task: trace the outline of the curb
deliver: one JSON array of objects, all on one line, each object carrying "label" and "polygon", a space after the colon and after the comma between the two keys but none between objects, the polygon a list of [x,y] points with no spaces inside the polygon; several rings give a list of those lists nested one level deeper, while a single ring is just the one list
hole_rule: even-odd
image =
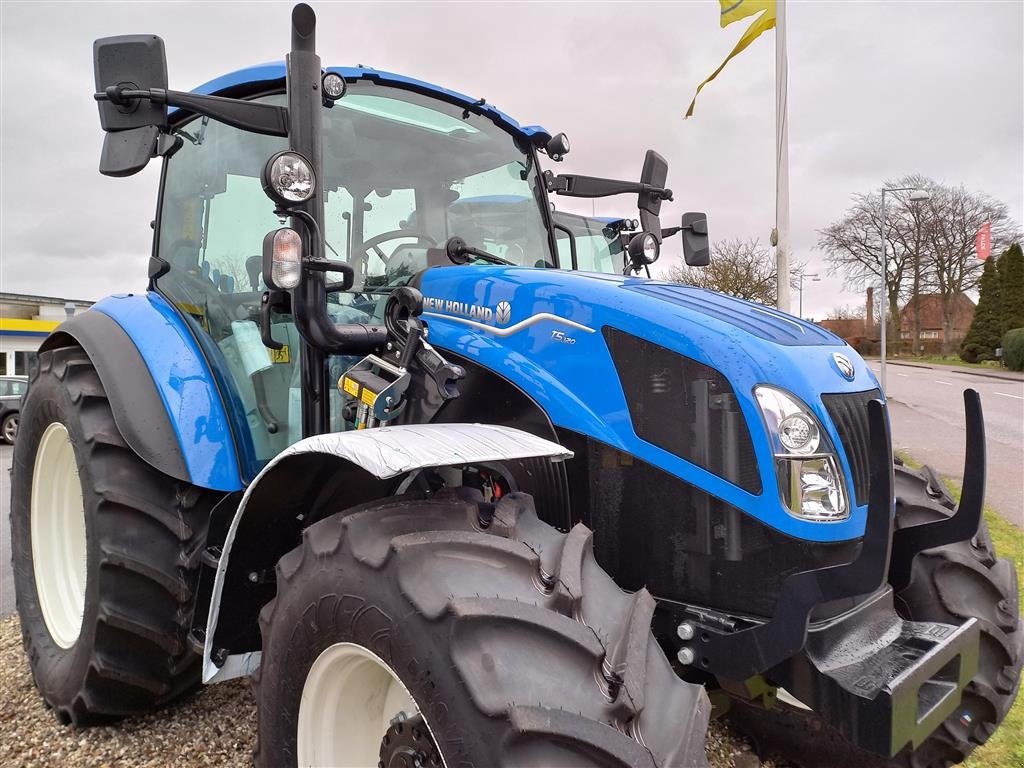
[{"label": "curb", "polygon": [[942,366],[887,360],[886,364],[891,365],[960,373],[1019,383],[1024,383],[1024,377],[1018,377],[1004,374],[997,372],[990,372],[978,369],[957,366],[953,365],[947,366]]}]

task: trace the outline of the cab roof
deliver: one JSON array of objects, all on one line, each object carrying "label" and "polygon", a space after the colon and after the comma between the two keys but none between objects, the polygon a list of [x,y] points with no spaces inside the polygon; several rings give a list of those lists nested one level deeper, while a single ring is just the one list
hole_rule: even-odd
[{"label": "cab roof", "polygon": [[[361,66],[357,67],[329,67],[326,71],[339,74],[348,82],[367,80],[405,89],[444,100],[459,106],[471,109],[488,117],[497,124],[533,143],[542,143],[551,138],[550,132],[538,125],[522,126],[510,116],[484,101],[423,81],[402,75]],[[227,95],[243,86],[250,91],[260,90],[281,84],[286,75],[285,63],[279,61],[249,67],[219,77],[193,89],[193,93],[204,95]]]}]

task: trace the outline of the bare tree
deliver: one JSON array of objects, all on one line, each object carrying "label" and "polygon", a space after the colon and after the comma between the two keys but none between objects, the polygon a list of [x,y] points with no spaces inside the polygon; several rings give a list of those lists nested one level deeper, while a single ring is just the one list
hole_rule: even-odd
[{"label": "bare tree", "polygon": [[[1005,247],[1019,235],[1019,229],[1010,218],[1006,205],[981,194],[942,184],[921,175],[914,174],[883,182],[885,188],[925,189],[932,196],[927,203],[911,203],[907,191],[887,194],[885,223],[886,273],[884,298],[888,313],[888,335],[899,339],[900,302],[928,291],[939,294],[943,312],[945,354],[951,348],[954,317],[959,295],[976,287],[983,264],[974,257],[975,237],[982,223],[991,222],[993,249]],[[819,247],[825,251],[827,261],[845,276],[847,288],[859,290],[866,285],[881,282],[881,193],[854,195],[854,204],[839,220],[820,230]],[[918,349],[920,335],[920,301],[912,304],[913,348]]]},{"label": "bare tree", "polygon": [[986,223],[991,223],[993,252],[1000,252],[1020,237],[1020,230],[1012,220],[1006,205],[983,194],[969,192],[963,186],[953,187],[935,185],[930,191],[932,195],[923,227],[926,243],[922,256],[923,279],[931,291],[939,295],[942,309],[943,333],[942,354],[950,354],[953,350],[952,333],[960,294],[976,287],[980,279],[984,263],[976,258],[975,241],[979,228]]},{"label": "bare tree", "polygon": [[852,307],[848,305],[835,306],[828,312],[826,317],[830,320],[843,320],[864,319],[864,308]]},{"label": "bare tree", "polygon": [[[713,243],[710,264],[700,268],[677,265],[668,270],[666,279],[716,291],[747,300],[775,307],[777,296],[776,262],[768,247],[755,238],[734,238]],[[795,275],[803,265],[794,265],[793,270]]]},{"label": "bare tree", "polygon": [[[820,230],[818,247],[826,252],[826,261],[844,276],[847,288],[860,292],[866,285],[882,283],[881,254],[882,225],[881,216],[881,193],[872,193],[854,195],[852,205],[839,220]],[[920,211],[907,199],[907,193],[899,192],[888,195],[886,202],[885,232],[887,267],[884,296],[879,298],[887,303],[889,336],[898,328],[900,301],[911,294],[915,265],[919,263],[923,239]],[[884,187],[910,187],[917,177],[905,177],[896,181],[887,181]]]}]

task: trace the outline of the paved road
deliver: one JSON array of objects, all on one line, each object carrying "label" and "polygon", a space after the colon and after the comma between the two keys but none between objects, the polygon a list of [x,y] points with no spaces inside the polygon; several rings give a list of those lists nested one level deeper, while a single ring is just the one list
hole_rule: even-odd
[{"label": "paved road", "polygon": [[[975,388],[981,395],[985,422],[988,466],[986,501],[1004,517],[1024,529],[1024,382],[991,378],[959,370],[919,368],[902,365],[887,365],[887,380],[894,444],[921,462],[932,466],[943,475],[962,481],[964,460],[964,418],[963,389]],[[870,361],[872,368],[878,373],[878,361]]]}]

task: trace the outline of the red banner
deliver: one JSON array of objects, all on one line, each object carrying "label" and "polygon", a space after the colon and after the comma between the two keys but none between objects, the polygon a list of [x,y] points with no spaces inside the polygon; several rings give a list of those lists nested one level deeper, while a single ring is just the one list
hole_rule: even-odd
[{"label": "red banner", "polygon": [[991,255],[991,222],[986,222],[980,227],[976,236],[976,254],[978,259],[984,261]]}]

